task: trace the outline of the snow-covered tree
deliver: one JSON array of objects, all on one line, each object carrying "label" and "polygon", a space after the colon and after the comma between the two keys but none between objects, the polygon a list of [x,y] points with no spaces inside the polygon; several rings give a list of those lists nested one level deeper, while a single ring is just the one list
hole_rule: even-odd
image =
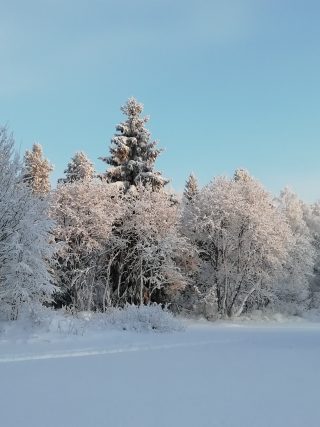
[{"label": "snow-covered tree", "polygon": [[191,201],[198,192],[199,191],[198,182],[194,174],[192,172],[189,176],[185,186],[184,192],[184,196],[185,200],[190,201]]},{"label": "snow-covered tree", "polygon": [[190,252],[191,248],[186,239],[179,234],[177,227],[179,208],[177,204],[173,204],[168,194],[164,192],[155,192],[145,186],[138,186],[136,191],[124,194],[118,186],[104,181],[87,181],[59,185],[54,196],[54,202],[52,214],[57,224],[55,235],[57,242],[61,244],[56,271],[58,283],[62,293],[57,295],[59,305],[69,305],[78,310],[105,310],[110,306],[123,306],[127,303],[143,304],[153,301],[167,301],[170,296],[182,289],[187,281],[185,273],[189,268]]},{"label": "snow-covered tree", "polygon": [[249,173],[246,169],[238,168],[240,169],[236,169],[234,173],[234,177],[233,178],[235,182],[240,182],[245,183],[243,182],[248,182],[252,181],[252,178]]},{"label": "snow-covered tree", "polygon": [[302,204],[304,215],[304,219],[308,227],[311,238],[313,248],[315,255],[315,260],[314,264],[313,277],[311,278],[310,285],[311,298],[310,303],[310,308],[320,308],[320,202],[316,202],[315,204],[309,205],[305,203]]},{"label": "snow-covered tree", "polygon": [[84,152],[81,151],[76,153],[72,158],[64,172],[66,176],[58,182],[70,183],[81,180],[89,180],[94,178],[95,174],[95,169],[93,164]]},{"label": "snow-covered tree", "polygon": [[227,316],[240,315],[248,306],[266,302],[274,297],[274,288],[278,281],[283,275],[283,264],[287,261],[291,236],[290,230],[284,218],[276,208],[270,195],[246,171],[238,170],[232,180],[223,177],[217,178],[198,193],[193,199],[193,203],[185,205],[182,219],[184,232],[197,247],[202,261],[198,273],[197,290],[203,301],[209,303],[220,316]]},{"label": "snow-covered tree", "polygon": [[152,142],[150,133],[145,126],[149,119],[148,117],[141,117],[143,110],[143,105],[137,102],[136,98],[130,98],[121,109],[127,119],[116,127],[117,132],[111,140],[110,156],[100,158],[105,162],[111,166],[104,175],[108,182],[112,183],[119,182],[123,183],[126,190],[132,186],[145,185],[150,185],[155,191],[162,188],[169,182],[160,173],[154,170],[154,165],[157,158],[161,152],[157,147],[157,142]]},{"label": "snow-covered tree", "polygon": [[23,169],[19,159],[14,153],[14,140],[7,132],[5,128],[0,128],[0,258],[0,311],[4,314],[13,319],[17,318],[22,307],[32,308],[34,304],[44,302],[49,300],[54,289],[51,276],[48,271],[48,263],[55,247],[50,243],[52,223],[48,216],[48,206],[46,201],[41,198],[34,196],[31,190],[24,182]]},{"label": "snow-covered tree", "polygon": [[127,193],[125,197],[125,208],[122,217],[118,219],[113,232],[113,238],[107,244],[112,251],[109,258],[113,257],[110,272],[113,281],[112,296],[115,305],[124,305],[125,303],[144,304],[152,302],[167,302],[172,299],[175,294],[183,289],[188,280],[187,275],[192,266],[193,250],[187,239],[180,235],[177,225],[179,218],[179,206],[171,201],[170,196],[164,192],[155,192],[149,187],[138,186],[136,192]]},{"label": "snow-covered tree", "polygon": [[287,276],[279,283],[279,287],[277,293],[279,300],[285,310],[295,312],[300,308],[306,308],[308,304],[308,299],[310,295],[310,282],[313,278],[315,259],[315,251],[312,236],[305,220],[304,205],[294,193],[287,188],[280,193],[280,197],[277,200],[278,207],[284,215],[291,230],[292,236],[291,246],[288,259],[285,265]]},{"label": "snow-covered tree", "polygon": [[55,297],[58,306],[64,305],[71,306],[78,310],[93,310],[100,304],[101,294],[105,292],[100,290],[106,286],[104,280],[106,242],[110,239],[115,218],[121,215],[122,204],[121,195],[117,187],[100,180],[79,180],[66,184],[59,184],[53,195],[52,210],[51,214],[57,224],[54,232],[55,238],[60,248],[57,254],[57,261],[55,271],[60,292]]},{"label": "snow-covered tree", "polygon": [[53,167],[48,160],[43,157],[43,152],[41,144],[34,144],[31,151],[27,150],[24,157],[25,170],[24,175],[24,179],[27,184],[32,188],[33,192],[40,195],[44,195],[49,193],[51,187],[50,182],[50,174],[53,170]]}]

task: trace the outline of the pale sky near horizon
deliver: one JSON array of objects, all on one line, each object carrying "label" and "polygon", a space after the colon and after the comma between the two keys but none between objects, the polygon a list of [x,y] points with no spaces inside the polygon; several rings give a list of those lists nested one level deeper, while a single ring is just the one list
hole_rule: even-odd
[{"label": "pale sky near horizon", "polygon": [[116,125],[122,118],[119,107],[132,95],[145,104],[145,113],[151,116],[149,127],[153,136],[165,150],[157,163],[157,168],[170,178],[175,189],[181,191],[188,174],[193,171],[203,185],[217,175],[231,175],[236,167],[245,167],[275,195],[283,186],[290,186],[302,198],[310,202],[320,199],[320,2],[316,0],[88,0],[14,0],[8,1],[0,0],[0,124],[7,124],[14,133],[21,154],[35,142],[42,144],[46,155],[55,166],[54,179],[61,176],[66,165],[75,151],[84,150],[94,162],[100,172],[106,167],[97,157],[106,155]]}]

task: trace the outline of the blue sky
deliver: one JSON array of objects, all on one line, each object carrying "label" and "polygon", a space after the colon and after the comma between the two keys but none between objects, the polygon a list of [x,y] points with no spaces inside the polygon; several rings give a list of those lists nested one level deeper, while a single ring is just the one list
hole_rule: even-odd
[{"label": "blue sky", "polygon": [[172,186],[180,191],[188,174],[193,170],[203,185],[216,175],[231,174],[236,167],[245,167],[274,194],[287,184],[307,201],[320,200],[320,2],[316,0],[109,0],[14,0],[8,1],[0,0],[0,123],[7,124],[14,132],[21,154],[35,142],[42,143],[46,155],[55,166],[54,179],[60,177],[70,157],[78,150],[85,150],[101,172],[105,165],[96,158],[106,155],[115,126],[121,119],[120,106],[132,95],[145,104],[145,113],[151,116],[150,126],[153,136],[165,150],[156,166],[172,179]]}]

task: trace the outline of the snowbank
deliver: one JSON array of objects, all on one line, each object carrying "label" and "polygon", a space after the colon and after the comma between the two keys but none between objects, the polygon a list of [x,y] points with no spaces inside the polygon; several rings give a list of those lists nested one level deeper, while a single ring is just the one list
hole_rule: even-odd
[{"label": "snowbank", "polygon": [[183,323],[178,319],[174,317],[172,313],[158,305],[154,304],[149,306],[138,306],[128,305],[122,309],[111,308],[106,314],[99,313],[85,312],[73,314],[69,311],[65,310],[53,310],[49,308],[39,307],[32,313],[26,314],[16,321],[0,321],[0,337],[5,337],[9,339],[31,336],[35,334],[74,335],[82,336],[87,334],[110,330],[116,330],[142,332],[171,332],[183,330]]}]

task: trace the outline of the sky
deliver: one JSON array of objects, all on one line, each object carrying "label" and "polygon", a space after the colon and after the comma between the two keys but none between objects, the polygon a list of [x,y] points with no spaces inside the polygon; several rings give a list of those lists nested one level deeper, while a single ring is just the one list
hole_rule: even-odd
[{"label": "sky", "polygon": [[107,166],[97,158],[107,155],[116,126],[123,118],[119,108],[133,95],[144,104],[145,114],[150,116],[149,128],[154,138],[164,150],[156,165],[171,182],[173,189],[181,191],[190,172],[194,172],[202,186],[218,175],[232,175],[236,167],[246,168],[274,194],[287,185],[306,201],[313,202],[320,198],[320,2],[315,0],[64,0],[0,0],[0,124],[8,126],[15,136],[17,147],[21,154],[35,142],[42,144],[46,156],[55,166],[53,181],[62,176],[67,163],[76,151],[84,150],[94,162],[99,172]]}]

